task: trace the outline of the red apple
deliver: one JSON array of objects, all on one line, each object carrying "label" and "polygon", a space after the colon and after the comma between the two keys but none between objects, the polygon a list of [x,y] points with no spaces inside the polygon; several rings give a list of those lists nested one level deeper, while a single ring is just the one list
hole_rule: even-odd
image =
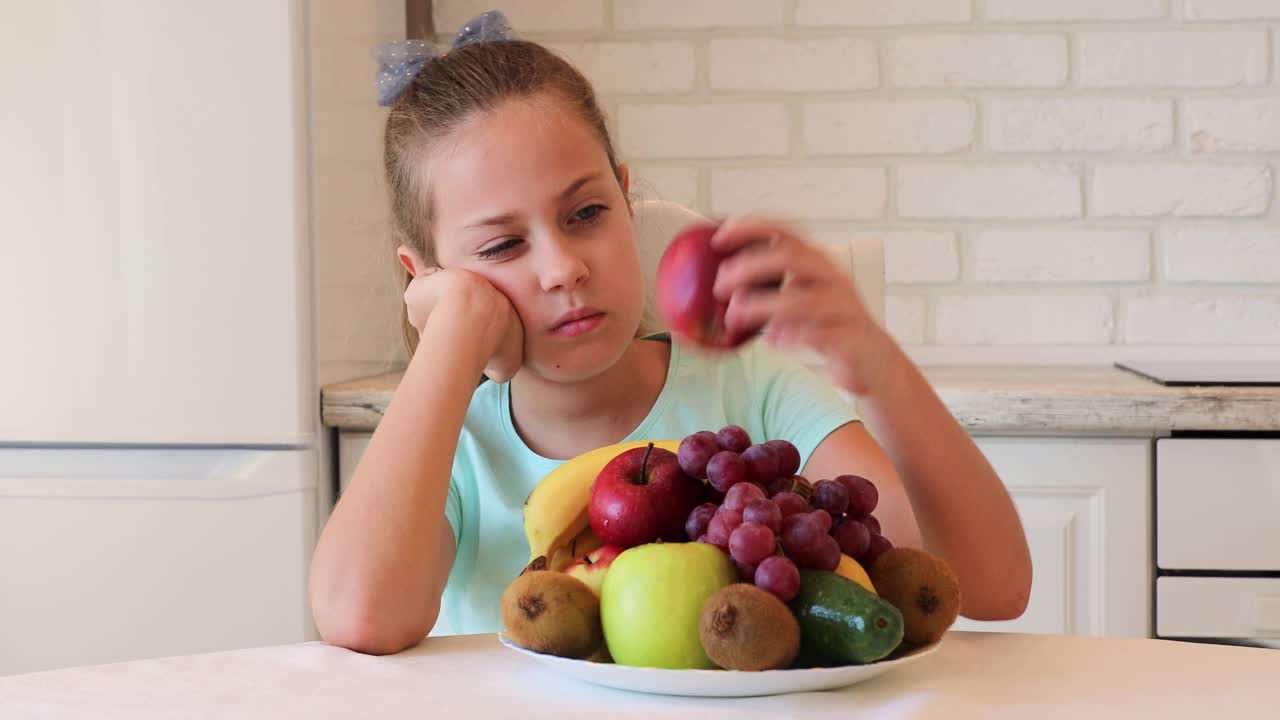
[{"label": "red apple", "polygon": [[681,470],[676,453],[650,445],[622,452],[602,468],[593,485],[588,510],[590,525],[595,535],[607,545],[616,545],[624,549],[661,540],[672,542],[687,541],[685,525],[690,512],[703,500],[702,483],[689,477]]},{"label": "red apple", "polygon": [[564,572],[581,580],[585,583],[599,596],[606,573],[615,558],[624,550],[620,547],[615,545],[606,545],[576,559],[565,568]]},{"label": "red apple", "polygon": [[655,282],[657,305],[669,330],[679,337],[702,347],[725,350],[735,348],[758,334],[759,329],[730,331],[725,325],[726,304],[714,296],[713,289],[719,265],[728,256],[712,248],[710,241],[718,226],[713,223],[699,223],[682,229],[666,249],[659,263]]}]

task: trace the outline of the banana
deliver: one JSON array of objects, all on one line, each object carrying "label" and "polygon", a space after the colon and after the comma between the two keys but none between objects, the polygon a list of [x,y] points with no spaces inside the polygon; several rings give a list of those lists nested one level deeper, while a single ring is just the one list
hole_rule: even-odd
[{"label": "banana", "polygon": [[840,575],[854,581],[869,591],[878,594],[868,574],[861,564],[847,554],[842,553],[839,562],[838,567],[834,570],[835,574]]},{"label": "banana", "polygon": [[569,558],[564,564],[586,552],[578,553],[573,541],[585,531],[590,532],[588,510],[592,487],[597,476],[606,464],[626,450],[646,446],[651,442],[657,447],[674,452],[678,450],[680,440],[646,440],[614,444],[586,452],[566,461],[541,479],[527,498],[523,507],[523,521],[530,548],[530,562],[545,556],[551,568],[555,570],[557,550]]},{"label": "banana", "polygon": [[570,545],[562,545],[553,549],[548,565],[549,569],[555,572],[563,572],[574,559],[572,554]]},{"label": "banana", "polygon": [[571,544],[571,556],[576,559],[581,558],[600,548],[605,544],[597,537],[589,526],[575,537]]}]

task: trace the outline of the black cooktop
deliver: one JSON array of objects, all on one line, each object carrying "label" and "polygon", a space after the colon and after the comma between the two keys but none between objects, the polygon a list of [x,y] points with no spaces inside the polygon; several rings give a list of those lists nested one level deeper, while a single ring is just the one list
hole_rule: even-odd
[{"label": "black cooktop", "polygon": [[1242,361],[1127,361],[1114,363],[1118,367],[1167,386],[1280,386],[1280,362]]}]

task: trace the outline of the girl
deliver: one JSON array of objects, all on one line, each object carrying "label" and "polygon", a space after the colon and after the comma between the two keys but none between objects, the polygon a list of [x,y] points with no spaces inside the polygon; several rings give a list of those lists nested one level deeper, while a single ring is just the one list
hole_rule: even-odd
[{"label": "girl", "polygon": [[[402,263],[410,278],[404,296],[412,360],[314,552],[309,593],[317,629],[328,642],[370,654],[394,653],[417,644],[431,631],[443,606],[453,630],[466,633],[499,631],[501,592],[528,561],[520,506],[538,480],[567,457],[624,440],[678,437],[735,423],[747,429],[754,443],[782,437],[800,450],[803,475],[814,480],[850,473],[867,476],[880,490],[877,518],[893,544],[926,548],[949,561],[961,584],[962,615],[983,621],[1018,617],[1026,606],[1032,579],[1029,552],[1016,510],[996,474],[899,346],[868,316],[851,281],[792,225],[761,217],[731,217],[722,223],[713,243],[733,256],[720,269],[715,291],[730,303],[727,321],[732,328],[763,328],[763,337],[728,355],[708,356],[639,332],[645,293],[628,198],[629,169],[618,161],[591,86],[577,70],[537,44],[505,38],[456,44],[445,56],[406,61],[383,76],[395,101],[387,122],[384,159]],[[837,383],[859,397],[866,416],[860,420],[824,380],[774,348],[803,348],[819,352]]]}]

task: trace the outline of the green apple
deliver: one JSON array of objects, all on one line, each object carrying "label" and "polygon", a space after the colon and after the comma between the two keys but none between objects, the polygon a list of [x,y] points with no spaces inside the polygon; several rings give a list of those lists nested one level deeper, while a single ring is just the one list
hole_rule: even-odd
[{"label": "green apple", "polygon": [[701,646],[699,631],[700,615],[706,599],[716,591],[738,580],[736,569],[726,553],[709,543],[688,542],[646,544],[627,549],[614,559],[604,580],[601,592],[601,618],[607,647],[615,662],[624,665],[677,669],[716,668]]}]

